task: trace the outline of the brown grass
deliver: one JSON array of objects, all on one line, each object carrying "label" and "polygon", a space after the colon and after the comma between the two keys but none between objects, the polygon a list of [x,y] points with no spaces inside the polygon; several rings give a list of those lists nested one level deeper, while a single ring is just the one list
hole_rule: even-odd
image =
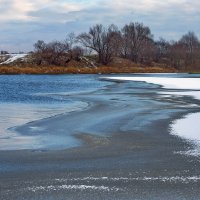
[{"label": "brown grass", "polygon": [[104,66],[100,66],[95,68],[85,67],[74,67],[76,66],[71,67],[53,66],[30,66],[26,67],[8,66],[0,66],[0,74],[101,74],[120,73],[161,73],[168,72],[166,73],[172,72],[176,72],[176,70],[172,68],[151,67],[123,67]]},{"label": "brown grass", "polygon": [[[145,65],[135,63],[127,59],[126,59],[115,57],[112,61],[108,66],[103,66],[96,63],[97,67],[89,67],[87,62],[83,60],[79,61],[72,60],[66,64],[68,65],[66,66],[38,66],[32,63],[25,63],[23,62],[13,63],[11,67],[7,65],[3,66],[0,65],[0,74],[100,74],[121,73],[162,73],[177,72],[177,70],[173,68],[157,63],[152,63],[147,66]],[[89,58],[87,59],[89,59],[94,62],[94,61]]]}]

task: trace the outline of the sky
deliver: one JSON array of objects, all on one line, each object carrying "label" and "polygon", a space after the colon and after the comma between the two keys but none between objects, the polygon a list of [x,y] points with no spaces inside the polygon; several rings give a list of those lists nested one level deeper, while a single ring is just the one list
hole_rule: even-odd
[{"label": "sky", "polygon": [[189,31],[194,31],[200,40],[200,0],[0,0],[0,50],[6,50],[10,52],[28,51],[33,50],[33,44],[38,40],[43,40],[47,42],[54,40],[64,40],[69,32],[74,32],[77,34],[83,32],[87,32],[90,27],[98,23],[104,24],[106,26],[110,24],[116,24],[121,28],[125,24],[132,22],[140,22],[150,27],[155,39],[162,37],[168,40],[176,40]]}]

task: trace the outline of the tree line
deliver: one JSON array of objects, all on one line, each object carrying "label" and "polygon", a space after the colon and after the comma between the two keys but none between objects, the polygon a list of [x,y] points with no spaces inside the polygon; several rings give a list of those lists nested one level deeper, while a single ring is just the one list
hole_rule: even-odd
[{"label": "tree line", "polygon": [[35,49],[33,54],[38,65],[44,64],[64,65],[73,59],[78,61],[83,55],[96,54],[96,62],[100,64],[106,65],[110,63],[114,57],[119,57],[131,60],[134,62],[148,65],[155,62],[160,63],[180,69],[181,68],[191,68],[200,67],[200,41],[194,32],[189,32],[176,41],[168,41],[162,38],[158,40],[154,40],[153,35],[149,27],[144,25],[141,23],[132,23],[124,25],[121,29],[113,24],[107,27],[106,27],[101,24],[97,24],[91,27],[88,32],[85,32],[78,35],[72,33],[68,35],[64,42],[54,41],[46,44],[44,41],[39,41],[34,44]]}]

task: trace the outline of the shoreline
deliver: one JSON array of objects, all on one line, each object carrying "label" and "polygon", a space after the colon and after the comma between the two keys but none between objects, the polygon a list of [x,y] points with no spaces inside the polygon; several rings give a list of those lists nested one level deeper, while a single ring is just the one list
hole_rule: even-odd
[{"label": "shoreline", "polygon": [[[109,66],[85,67],[75,67],[55,66],[2,66],[4,65],[0,66],[0,75],[16,75],[20,74],[39,75],[46,75],[44,74],[51,75],[72,74],[110,74],[114,73],[118,74],[123,73],[173,73],[182,72],[180,71],[170,67],[165,68],[157,67],[146,67],[142,66],[128,67],[113,66]],[[190,73],[190,70],[186,71]]]},{"label": "shoreline", "polygon": [[[34,130],[31,130],[33,126],[37,132],[40,130],[40,135],[44,134],[45,135],[45,132],[49,132],[36,124],[40,123],[38,124],[49,123],[54,123],[55,120],[62,120],[62,118],[67,118],[69,114],[74,114],[75,112],[75,117],[77,113],[86,111],[86,113],[91,109],[93,104],[93,110],[95,110],[96,105],[98,108],[98,101],[95,103],[87,99],[87,97],[81,98],[78,96],[83,95],[90,95],[93,93],[98,92],[98,89],[97,91],[85,92],[78,94],[74,93],[71,97],[71,99],[77,100],[81,102],[87,103],[87,107],[85,107],[80,110],[78,110],[67,112],[37,120],[31,121],[23,125],[18,126],[13,128],[11,127],[16,133],[22,136],[29,136],[34,135]],[[72,138],[76,139],[81,140],[81,143],[77,141],[78,146],[77,145],[68,147],[66,145],[66,149],[70,148],[75,148],[82,144],[87,144],[92,145],[92,140],[95,141],[95,137],[97,138],[101,138],[103,142],[103,139],[104,135],[101,136],[102,132],[100,135],[95,133],[90,133],[85,130],[81,133],[77,133],[71,130],[73,130],[73,129],[74,128],[70,129],[72,133],[70,134]],[[110,78],[108,77],[101,77],[100,79],[110,81],[117,85],[118,81],[126,82],[129,82],[131,78],[129,78],[126,80],[122,77],[119,78],[115,77]],[[165,91],[167,88],[162,85],[162,88],[165,90],[162,92],[158,92],[157,95],[161,94],[161,95],[165,96],[166,95],[176,95],[180,92],[172,91],[173,92]],[[185,118],[189,115],[194,114],[199,111],[198,110],[199,106],[194,106],[194,110],[193,112],[189,112],[185,115],[179,118],[175,119],[175,121],[180,121]],[[52,149],[51,144],[49,149],[47,145],[46,148],[42,148],[44,147],[38,149],[40,151],[47,150],[60,150],[56,148],[56,147]],[[191,98],[195,98],[195,95],[188,95],[188,91],[186,94],[187,95],[182,95],[187,97],[188,96]],[[148,126],[148,123],[153,123],[154,120],[159,120],[157,119],[151,119],[147,124]],[[179,93],[183,94],[186,92],[185,91]],[[134,78],[138,80],[135,81],[139,81],[140,77],[139,79]],[[25,148],[24,150],[30,150]],[[33,148],[36,150],[37,151],[37,148]],[[144,78],[144,79],[148,79],[149,78]],[[143,78],[141,81],[143,82]],[[63,148],[65,149],[63,146],[61,149]],[[61,95],[65,96],[64,94]],[[6,149],[3,150],[6,151]],[[196,105],[198,104],[193,104]],[[43,132],[44,129],[44,133]]]},{"label": "shoreline", "polygon": [[128,67],[124,68],[111,66],[101,66],[92,68],[90,67],[82,67],[80,68],[76,67],[72,67],[52,66],[38,66],[32,67],[4,66],[0,66],[0,76],[3,75],[55,75],[65,75],[80,74],[78,75],[85,74],[115,74],[128,74],[132,73],[135,74],[139,73],[144,74],[150,73],[151,74],[159,73],[157,74],[168,73],[177,73],[200,74],[200,70],[193,69],[183,70],[178,70],[173,68],[169,68],[149,67]]},{"label": "shoreline", "polygon": [[[169,133],[169,126],[175,119],[179,119],[186,114],[199,111],[199,108],[192,108],[188,105],[197,103],[199,101],[192,98],[182,97],[164,99],[157,91],[166,91],[166,89],[154,87],[147,87],[140,91],[140,85],[134,85],[128,82],[117,83],[109,85],[104,88],[88,94],[76,95],[72,98],[95,102],[93,106],[87,110],[61,117],[57,120],[53,119],[36,123],[40,126],[47,125],[53,134],[62,125],[67,130],[71,129],[75,136],[85,141],[85,143],[79,147],[60,150],[56,151],[52,150],[28,150],[0,152],[0,177],[2,181],[0,183],[0,188],[2,196],[5,200],[19,200],[22,196],[27,200],[34,196],[39,200],[48,200],[49,198],[62,199],[82,199],[83,197],[87,199],[124,199],[130,200],[136,198],[143,200],[147,198],[146,194],[148,193],[148,198],[155,199],[169,199],[169,193],[172,199],[179,200],[187,196],[187,199],[198,199],[200,195],[199,189],[200,185],[200,167],[198,158],[177,154],[175,152],[182,151],[190,147],[189,143]],[[184,105],[180,107],[180,101]],[[29,127],[25,126],[24,131]]]},{"label": "shoreline", "polygon": [[[56,114],[56,112],[54,115],[45,117],[41,119],[39,119],[33,120],[21,125],[18,125],[14,127],[9,127],[11,128],[7,129],[16,134],[15,138],[20,140],[21,137],[23,141],[24,140],[28,140],[29,142],[29,138],[33,141],[35,141],[35,144],[31,146],[33,147],[31,149],[22,147],[25,145],[22,143],[19,150],[19,146],[18,149],[9,149],[12,147],[13,148],[13,145],[11,144],[4,149],[1,149],[0,147],[0,151],[10,151],[15,150],[13,151],[20,150],[33,150],[37,151],[50,150],[60,150],[58,149],[62,147],[57,147],[61,145],[56,145],[54,148],[51,143],[57,138],[48,139],[52,137],[51,136],[44,134],[42,137],[42,134],[37,135],[36,133],[35,137],[33,133],[30,132],[39,132],[43,130],[43,129],[33,125],[39,123],[37,122],[42,122],[50,120],[54,120],[57,118],[64,116],[69,115],[73,113],[80,112],[86,110],[90,107],[92,106],[90,102],[80,102],[83,104],[87,104],[87,105],[79,107],[60,113]],[[79,141],[75,141],[77,140],[72,136],[67,138],[67,139],[72,142],[68,142],[68,144],[73,143],[73,145],[69,148],[72,148],[81,145]],[[21,131],[17,131],[23,126],[29,126],[29,133],[24,133],[24,135]],[[47,144],[40,144],[41,139],[42,140],[45,140]],[[28,144],[25,144],[26,145],[24,146],[28,146]],[[31,125],[31,126],[28,125],[32,124]],[[31,137],[32,137],[33,137],[32,140]]]},{"label": "shoreline", "polygon": [[[152,139],[148,136],[140,133],[118,134],[114,135],[109,138],[109,143],[103,144],[92,142],[77,148],[55,151],[22,151],[0,152],[1,161],[7,158],[12,162],[14,161],[13,169],[9,168],[0,175],[3,185],[1,185],[2,196],[6,200],[15,199],[19,200],[22,195],[26,199],[33,195],[40,200],[44,199],[46,200],[51,197],[60,198],[64,197],[68,199],[72,198],[81,199],[83,195],[89,199],[93,199],[90,195],[100,200],[99,195],[101,191],[101,197],[114,197],[117,199],[125,198],[129,200],[137,197],[143,200],[147,199],[143,192],[149,191],[148,197],[155,198],[158,196],[163,199],[169,198],[168,191],[177,191],[170,193],[173,199],[179,200],[180,195],[183,199],[188,193],[188,199],[192,199],[194,194],[196,198],[200,197],[199,189],[200,183],[199,178],[199,160],[191,157],[183,156],[174,152],[183,150],[190,145],[174,136],[169,135],[163,138],[159,143],[155,142],[156,138],[160,140],[161,136],[157,128],[162,129],[181,114],[177,114],[170,119],[157,121],[151,124],[146,128],[151,129],[150,135],[155,134]],[[20,166],[20,170],[16,170],[16,163],[27,163],[24,167]],[[11,180],[12,185],[12,189],[8,192],[9,196],[6,195]],[[81,192],[81,198],[77,197],[77,192]],[[86,186],[85,189],[81,189],[79,185]],[[39,166],[32,167],[34,162]],[[92,139],[99,141],[98,137]],[[96,189],[88,187],[93,185]],[[20,182],[20,186],[15,185]],[[72,184],[75,188],[70,188]],[[98,188],[100,186],[107,189]],[[167,194],[162,196],[163,192]]]},{"label": "shoreline", "polygon": [[[158,85],[162,88],[163,88],[169,91],[165,91],[159,92],[158,93],[163,95],[163,96],[167,95],[169,97],[177,96],[178,97],[180,96],[185,97],[192,98],[197,100],[197,104],[192,104],[191,106],[193,107],[200,108],[200,86],[197,84],[200,82],[200,78],[178,78],[172,77],[174,78],[154,77],[104,77],[101,79],[105,80],[124,81],[146,82],[150,84],[153,84]],[[194,128],[197,123],[198,125],[198,117],[197,117],[200,113],[199,109],[199,112],[191,113],[185,115],[179,119],[175,120],[170,127],[172,136],[173,135],[178,135],[176,136],[182,138],[185,140],[196,146],[191,150],[184,151],[186,155],[196,156],[200,156],[200,135],[199,138],[197,133],[198,128]]]}]

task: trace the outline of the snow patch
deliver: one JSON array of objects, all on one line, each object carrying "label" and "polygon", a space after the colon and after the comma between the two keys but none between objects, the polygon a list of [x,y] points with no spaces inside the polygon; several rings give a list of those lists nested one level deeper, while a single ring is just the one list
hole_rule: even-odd
[{"label": "snow patch", "polygon": [[200,90],[200,78],[174,78],[156,77],[104,77],[101,79],[114,80],[131,81],[147,82],[150,83],[160,85],[165,88],[170,89],[187,89],[196,90]]},{"label": "snow patch", "polygon": [[200,132],[199,125],[200,117],[200,113],[192,113],[194,114],[190,114],[181,119],[175,120],[171,126],[171,134],[176,135],[192,143],[193,145],[192,149],[186,151],[176,152],[176,153],[188,155],[193,156],[200,156]]},{"label": "snow patch", "polygon": [[176,120],[173,124],[171,128],[173,133],[176,135],[181,136],[183,138],[192,140],[200,143],[200,131],[199,127],[200,113],[195,113],[188,115],[180,120]]},{"label": "snow patch", "polygon": [[0,63],[1,65],[4,64],[8,64],[13,62],[19,59],[23,59],[29,54],[9,54],[7,55],[11,57],[5,61]]}]

